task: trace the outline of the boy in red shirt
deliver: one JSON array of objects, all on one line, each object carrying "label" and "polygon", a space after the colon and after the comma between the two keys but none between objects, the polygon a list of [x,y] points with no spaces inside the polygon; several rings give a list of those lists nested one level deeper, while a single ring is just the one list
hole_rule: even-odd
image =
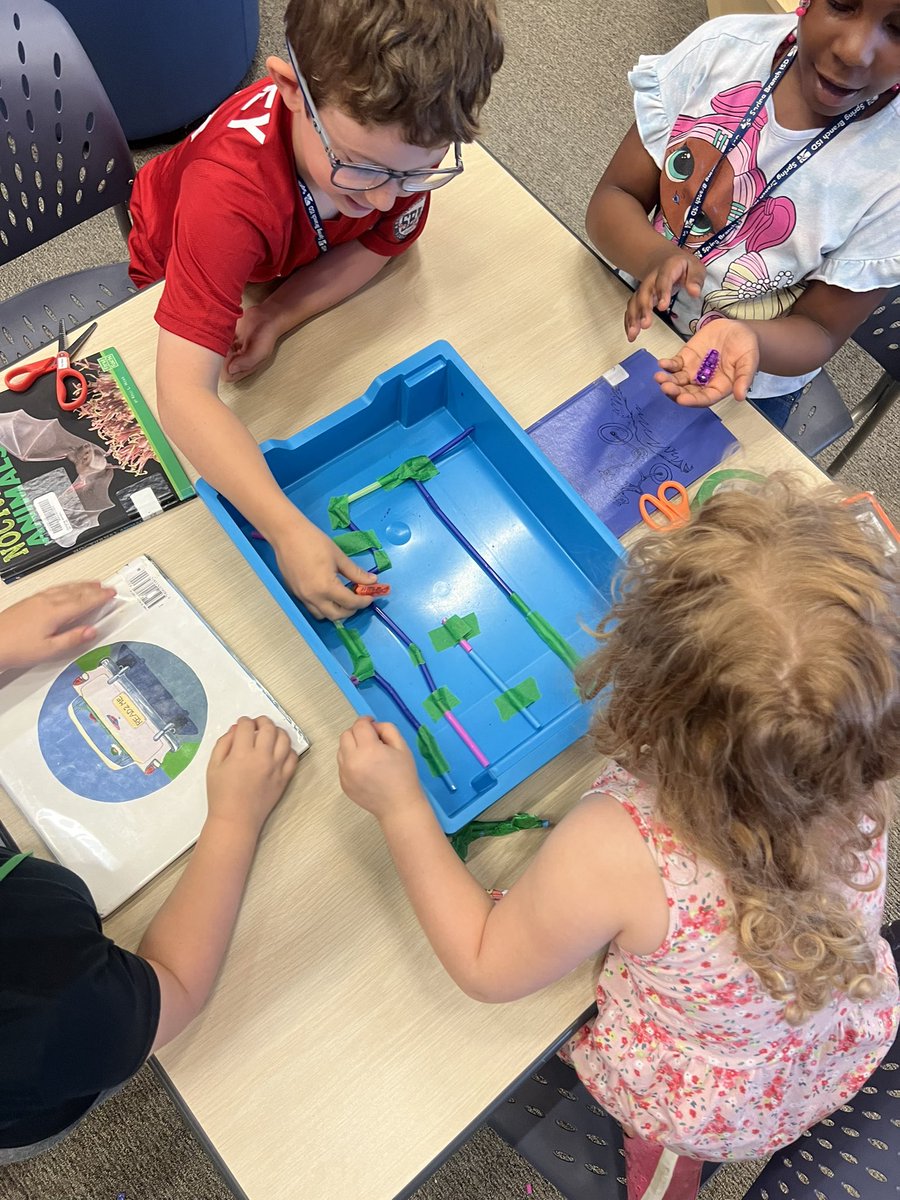
[{"label": "boy in red shirt", "polygon": [[[430,191],[461,173],[460,143],[475,138],[479,113],[504,53],[493,0],[290,0],[286,15],[287,59],[272,56],[265,63],[271,77],[231,96],[183,143],[150,161],[137,175],[132,200],[131,277],[139,287],[166,277],[156,317],[160,330],[157,357],[157,401],[163,427],[208,482],[226,496],[272,544],[284,579],[315,617],[338,620],[371,602],[346,588],[339,574],[355,583],[373,581],[283,496],[249,431],[218,397],[218,378],[238,381],[263,364],[282,334],[356,292],[419,236],[427,218]],[[262,304],[241,309],[246,283],[285,279]]]}]

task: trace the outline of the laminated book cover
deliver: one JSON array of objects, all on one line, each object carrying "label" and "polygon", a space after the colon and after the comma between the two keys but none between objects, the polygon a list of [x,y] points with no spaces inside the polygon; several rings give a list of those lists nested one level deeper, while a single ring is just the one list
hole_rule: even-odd
[{"label": "laminated book cover", "polygon": [[116,596],[98,620],[96,642],[71,661],[60,660],[0,676],[0,782],[58,861],[84,878],[102,916],[108,914],[195,842],[207,813],[205,771],[215,742],[241,715],[265,715],[287,730],[298,753],[309,748],[304,734],[151,560],[143,555],[128,563],[107,582],[116,588]]},{"label": "laminated book cover", "polygon": [[680,406],[665,395],[653,378],[659,367],[656,359],[647,350],[638,350],[531,426],[528,432],[542,451],[617,537],[640,522],[639,500],[642,493],[655,493],[661,482],[674,479],[688,487],[739,447],[737,440],[711,409]]},{"label": "laminated book cover", "polygon": [[76,360],[72,365],[84,374],[89,389],[82,407],[68,413],[56,401],[55,372],[41,376],[25,392],[0,391],[0,581],[9,582],[138,521],[145,520],[194,496],[194,489],[117,351],[111,349]]}]

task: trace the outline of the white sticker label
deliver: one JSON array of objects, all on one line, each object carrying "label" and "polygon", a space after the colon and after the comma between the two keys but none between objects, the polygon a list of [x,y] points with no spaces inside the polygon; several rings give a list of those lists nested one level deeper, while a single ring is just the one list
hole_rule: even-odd
[{"label": "white sticker label", "polygon": [[629,378],[629,374],[621,364],[617,364],[601,377],[613,387],[617,386]]},{"label": "white sticker label", "polygon": [[146,487],[131,494],[131,499],[142,520],[146,520],[161,513],[163,509],[152,488]]},{"label": "white sticker label", "polygon": [[53,493],[47,493],[32,499],[32,504],[49,537],[54,540],[72,533],[73,528],[63,509],[58,497]]}]

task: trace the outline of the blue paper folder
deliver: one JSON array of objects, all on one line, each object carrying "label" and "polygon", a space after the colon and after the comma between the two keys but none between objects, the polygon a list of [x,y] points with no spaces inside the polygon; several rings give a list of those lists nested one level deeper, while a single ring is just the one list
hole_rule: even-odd
[{"label": "blue paper folder", "polygon": [[662,481],[674,479],[687,486],[714,467],[739,444],[711,409],[682,407],[664,395],[653,377],[658,368],[657,360],[646,350],[639,350],[534,424],[528,432],[543,452],[617,537],[641,521],[637,500],[643,492],[655,492]]}]

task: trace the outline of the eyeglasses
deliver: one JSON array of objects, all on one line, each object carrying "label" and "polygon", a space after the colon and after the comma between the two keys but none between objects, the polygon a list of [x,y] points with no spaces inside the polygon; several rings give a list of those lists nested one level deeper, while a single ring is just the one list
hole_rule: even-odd
[{"label": "eyeglasses", "polygon": [[313,126],[321,141],[331,164],[331,181],[333,185],[346,191],[363,192],[374,190],[393,180],[398,180],[402,192],[413,193],[435,190],[445,185],[463,172],[460,142],[454,142],[455,166],[446,168],[437,167],[421,170],[397,171],[375,164],[355,164],[345,163],[336,156],[323,126],[306,81],[298,66],[293,50],[288,39],[286,45],[290,62],[295,74]]}]

